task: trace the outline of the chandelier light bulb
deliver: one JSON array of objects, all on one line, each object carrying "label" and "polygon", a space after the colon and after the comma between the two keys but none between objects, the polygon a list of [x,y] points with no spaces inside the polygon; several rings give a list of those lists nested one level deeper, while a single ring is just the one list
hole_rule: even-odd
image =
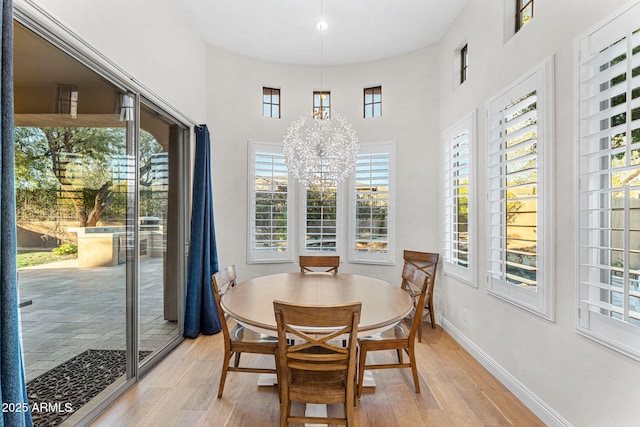
[{"label": "chandelier light bulb", "polygon": [[328,24],[326,21],[322,20],[316,24],[316,28],[320,31],[326,31],[328,28]]}]

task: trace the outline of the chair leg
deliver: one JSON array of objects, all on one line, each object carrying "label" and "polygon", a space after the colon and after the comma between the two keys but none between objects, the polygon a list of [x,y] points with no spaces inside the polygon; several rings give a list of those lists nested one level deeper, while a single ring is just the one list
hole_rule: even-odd
[{"label": "chair leg", "polygon": [[402,349],[396,349],[398,361],[401,365],[403,362],[403,358]]},{"label": "chair leg", "polygon": [[221,398],[223,393],[225,383],[227,374],[228,372],[228,368],[231,356],[231,354],[225,351],[224,359],[222,368],[218,393],[218,398]]},{"label": "chair leg", "polygon": [[414,381],[415,389],[417,394],[420,394],[420,387],[417,366],[415,356],[414,347],[410,346],[408,350],[409,359],[411,367],[411,369]]},{"label": "chair leg", "polygon": [[287,398],[283,400],[281,404],[280,417],[280,427],[286,427],[288,426],[288,422],[287,422],[289,415],[291,407],[291,403],[287,395]]},{"label": "chair leg", "polygon": [[349,401],[351,399],[348,399],[345,405],[344,411],[345,409],[346,426],[355,426],[354,417],[354,412],[355,402],[353,402],[353,403]]},{"label": "chair leg", "polygon": [[241,352],[236,352],[235,355],[234,363],[234,367],[238,367],[240,362],[240,360]]},{"label": "chair leg", "polygon": [[360,355],[358,365],[358,371],[357,392],[357,396],[361,398],[362,391],[365,366],[366,355],[367,351],[361,345],[360,350]]},{"label": "chair leg", "polygon": [[434,315],[433,310],[430,309],[429,313],[430,315],[431,321],[431,325],[432,329],[435,329],[436,327]]}]

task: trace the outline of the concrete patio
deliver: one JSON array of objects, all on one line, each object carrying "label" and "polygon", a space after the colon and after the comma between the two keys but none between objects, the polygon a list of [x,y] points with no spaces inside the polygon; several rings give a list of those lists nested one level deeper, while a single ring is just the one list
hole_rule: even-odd
[{"label": "concrete patio", "polygon": [[[88,349],[113,350],[125,350],[125,264],[109,267],[77,268],[77,259],[33,267],[18,269],[20,301],[26,304],[20,310],[26,378],[27,382]],[[140,260],[140,350],[156,351],[178,334],[178,323],[163,320],[163,270],[162,257]]]}]

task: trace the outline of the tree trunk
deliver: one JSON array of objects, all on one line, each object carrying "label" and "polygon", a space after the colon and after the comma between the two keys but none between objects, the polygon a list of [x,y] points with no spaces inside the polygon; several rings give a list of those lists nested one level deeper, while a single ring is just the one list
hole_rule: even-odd
[{"label": "tree trunk", "polygon": [[106,182],[100,189],[96,195],[93,208],[89,214],[87,221],[85,226],[96,226],[102,214],[108,207],[111,201],[111,193],[108,188],[111,186],[111,182]]}]

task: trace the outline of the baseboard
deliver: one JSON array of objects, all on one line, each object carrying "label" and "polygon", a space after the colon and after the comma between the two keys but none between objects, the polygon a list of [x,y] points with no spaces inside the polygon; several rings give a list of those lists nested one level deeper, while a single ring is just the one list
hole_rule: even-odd
[{"label": "baseboard", "polygon": [[543,421],[549,426],[556,427],[569,427],[572,425],[555,411],[540,398],[499,364],[454,326],[440,315],[437,323],[448,333],[485,368],[495,377],[525,405]]}]

